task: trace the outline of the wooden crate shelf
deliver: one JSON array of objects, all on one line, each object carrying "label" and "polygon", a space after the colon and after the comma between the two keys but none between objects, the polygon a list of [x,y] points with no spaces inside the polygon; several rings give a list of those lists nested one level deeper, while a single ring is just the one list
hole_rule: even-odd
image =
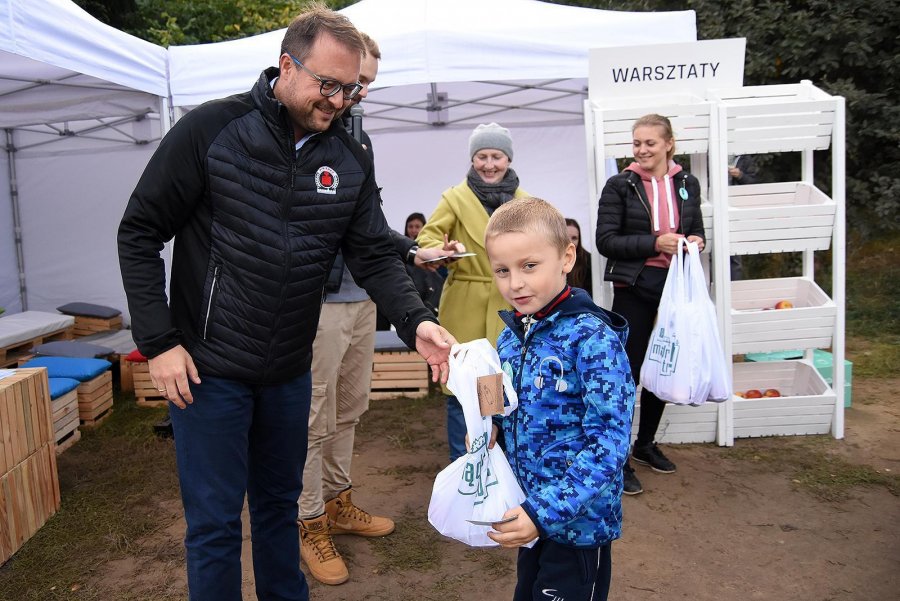
[{"label": "wooden crate shelf", "polygon": [[17,369],[16,373],[0,380],[0,474],[5,473],[39,449],[53,440],[50,404],[49,383],[46,369],[41,368],[33,369]]},{"label": "wooden crate shelf", "polygon": [[82,383],[77,389],[79,418],[82,424],[89,426],[96,425],[112,411],[113,402],[112,383],[112,372],[108,370],[93,379]]},{"label": "wooden crate shelf", "polygon": [[417,353],[410,351],[379,351],[374,354],[372,380],[370,398],[375,399],[391,398],[401,396],[416,398],[427,397],[429,381],[427,363]]},{"label": "wooden crate shelf", "polygon": [[750,389],[766,390],[771,388],[779,391],[782,397],[747,399],[734,396],[734,437],[749,437],[781,435],[827,434],[831,429],[835,412],[836,395],[812,365],[802,360],[735,363],[733,367],[734,391],[742,393]]},{"label": "wooden crate shelf", "polygon": [[[827,348],[832,345],[836,305],[813,280],[801,277],[735,281],[731,285],[731,307],[733,354],[790,350],[801,348]],[[793,309],[773,309],[774,305],[781,300],[791,301]]]},{"label": "wooden crate shelf", "polygon": [[45,368],[17,369],[13,375],[0,379],[0,565],[23,545],[59,508],[60,498],[56,464],[55,442],[47,372]]},{"label": "wooden crate shelf", "polygon": [[149,370],[149,364],[146,362],[127,362],[130,366],[130,370],[133,382],[133,387],[137,405],[144,407],[159,407],[166,406],[168,402],[166,398],[158,391],[151,381]]},{"label": "wooden crate shelf", "polygon": [[56,455],[51,442],[42,446],[0,477],[0,539],[0,564],[4,563],[54,515],[60,506],[60,493],[57,472]]},{"label": "wooden crate shelf", "polygon": [[[657,442],[669,444],[682,443],[703,443],[716,441],[719,405],[715,403],[706,403],[697,407],[669,404],[665,407],[655,439]],[[632,428],[632,443],[636,438],[640,422],[640,404],[639,400],[635,403],[634,417]]]},{"label": "wooden crate shelf", "polygon": [[78,337],[87,336],[100,332],[122,329],[123,322],[121,315],[109,318],[104,318],[81,316],[76,315],[73,332],[74,336]]},{"label": "wooden crate shelf", "polygon": [[70,439],[73,434],[78,432],[78,427],[80,423],[78,399],[77,389],[73,389],[51,401],[52,416],[54,432],[54,438],[58,446],[65,440]]},{"label": "wooden crate shelf", "polygon": [[729,186],[728,191],[729,204],[728,213],[730,233],[730,253],[736,255],[814,250],[827,250],[831,244],[836,208],[836,202],[812,185],[801,182],[785,182],[781,183]]}]

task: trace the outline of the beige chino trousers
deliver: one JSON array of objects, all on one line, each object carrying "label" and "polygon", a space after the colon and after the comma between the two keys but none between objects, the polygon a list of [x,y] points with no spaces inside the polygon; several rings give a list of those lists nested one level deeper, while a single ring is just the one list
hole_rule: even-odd
[{"label": "beige chino trousers", "polygon": [[325,303],[322,308],[313,349],[312,372],[312,390],[307,457],[303,474],[303,488],[299,501],[299,518],[308,519],[323,514],[325,502],[333,498],[351,485],[350,472],[356,427],[362,414],[368,409],[372,370],[376,324],[376,306],[371,300],[345,303]]}]

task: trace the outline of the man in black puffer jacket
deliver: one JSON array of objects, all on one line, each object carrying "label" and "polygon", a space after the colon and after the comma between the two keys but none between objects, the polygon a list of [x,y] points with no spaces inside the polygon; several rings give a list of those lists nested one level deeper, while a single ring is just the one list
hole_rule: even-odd
[{"label": "man in black puffer jacket", "polygon": [[[164,138],[131,196],[117,235],[121,268],[137,347],[149,358],[152,382],[177,408],[171,410],[185,518],[188,580],[191,600],[239,601],[241,597],[241,511],[246,493],[250,509],[256,589],[259,600],[308,600],[308,588],[299,566],[297,506],[306,451],[310,392],[311,345],[316,332],[324,283],[339,249],[358,282],[393,322],[401,338],[425,357],[438,379],[445,380],[451,338],[420,300],[395,249],[380,205],[371,160],[335,119],[357,93],[363,40],[345,16],[315,7],[292,22],[283,40],[278,67],[265,70],[252,91],[202,105],[180,120]],[[169,303],[165,291],[165,269],[159,251],[175,237]]]}]

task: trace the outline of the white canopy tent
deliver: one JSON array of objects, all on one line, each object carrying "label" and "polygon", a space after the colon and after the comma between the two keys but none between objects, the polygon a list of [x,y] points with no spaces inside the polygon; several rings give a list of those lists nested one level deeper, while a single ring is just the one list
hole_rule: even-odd
[{"label": "white canopy tent", "polygon": [[[12,313],[21,310],[19,274],[23,274],[28,309],[46,310],[76,299],[126,309],[116,258],[115,231],[128,197],[165,127],[169,103],[179,113],[206,100],[249,90],[263,68],[276,63],[284,30],[229,42],[162,49],[105,26],[67,0],[0,0],[0,126],[4,127],[8,152],[0,161],[0,190],[10,190],[10,203],[0,203],[0,304]],[[587,228],[587,164],[582,113],[590,47],[696,40],[695,13],[622,13],[559,6],[531,0],[364,0],[343,10],[356,25],[378,41],[383,55],[378,79],[366,102],[365,126],[374,140],[379,183],[384,187],[385,211],[392,225],[399,230],[411,211],[432,212],[443,189],[462,181],[468,168],[467,138],[476,124],[495,120],[511,129],[514,142],[514,165],[526,190],[552,201]]]},{"label": "white canopy tent", "polygon": [[13,313],[25,308],[49,310],[72,299],[125,307],[115,247],[115,231],[125,203],[160,134],[160,99],[168,97],[165,50],[100,23],[68,0],[0,0],[0,120],[6,152],[0,159],[0,198],[9,200],[0,203],[0,306]]},{"label": "white canopy tent", "polygon": [[[696,39],[695,12],[627,13],[563,6],[529,0],[363,0],[341,11],[357,26],[378,42],[382,55],[378,77],[365,102],[364,127],[373,139],[379,183],[383,188],[384,210],[392,226],[402,231],[406,216],[415,210],[430,215],[443,190],[462,181],[469,167],[468,136],[477,124],[495,121],[509,128],[513,137],[514,167],[525,191],[551,201],[588,229],[586,154],[582,104],[587,95],[588,50],[593,47],[692,41]],[[207,100],[249,90],[263,68],[277,63],[284,29],[244,39],[211,44],[170,48],[170,78],[173,106],[186,109]]]}]

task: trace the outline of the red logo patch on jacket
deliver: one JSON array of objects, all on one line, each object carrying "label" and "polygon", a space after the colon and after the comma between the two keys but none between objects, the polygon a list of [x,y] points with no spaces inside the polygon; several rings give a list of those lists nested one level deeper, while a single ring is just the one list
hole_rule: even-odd
[{"label": "red logo patch on jacket", "polygon": [[322,166],[317,171],[315,175],[315,180],[318,193],[327,194],[335,194],[339,183],[339,177],[335,170],[327,166]]}]

